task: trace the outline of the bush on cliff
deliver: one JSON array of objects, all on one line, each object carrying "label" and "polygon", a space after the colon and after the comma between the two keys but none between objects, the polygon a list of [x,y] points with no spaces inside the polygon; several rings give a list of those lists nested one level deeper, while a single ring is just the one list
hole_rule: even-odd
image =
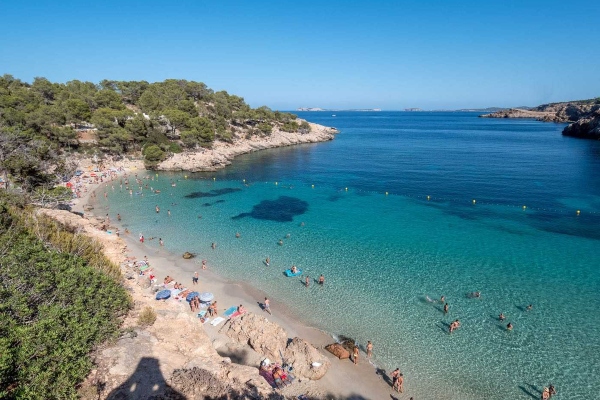
[{"label": "bush on cliff", "polygon": [[[11,205],[3,197],[0,201],[0,398],[76,398],[76,387],[88,374],[93,366],[88,353],[103,342],[118,335],[120,318],[131,307],[128,294],[115,278],[102,271],[114,272],[117,267],[92,248],[90,239],[64,231],[51,233],[55,228],[44,218],[37,218],[27,210]],[[91,267],[95,263],[99,268]]]}]

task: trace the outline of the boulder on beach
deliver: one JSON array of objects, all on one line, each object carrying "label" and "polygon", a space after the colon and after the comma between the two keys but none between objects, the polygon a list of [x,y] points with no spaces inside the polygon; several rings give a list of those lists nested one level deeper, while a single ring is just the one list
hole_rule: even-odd
[{"label": "boulder on beach", "polygon": [[287,340],[287,334],[279,325],[268,321],[266,318],[249,312],[242,316],[231,320],[226,333],[228,337],[235,340],[240,343],[249,344],[255,351],[264,356],[273,360],[278,360],[286,346]]},{"label": "boulder on beach", "polygon": [[189,252],[185,252],[182,257],[185,259],[190,259],[194,257],[194,254]]},{"label": "boulder on beach", "polygon": [[325,349],[340,359],[348,359],[350,356],[350,352],[340,344],[338,343],[334,343],[325,347]]},{"label": "boulder on beach", "polygon": [[284,354],[285,363],[293,365],[295,375],[303,377],[312,380],[319,380],[324,376],[331,364],[324,354],[323,354],[308,342],[300,338],[296,337],[288,344]]}]

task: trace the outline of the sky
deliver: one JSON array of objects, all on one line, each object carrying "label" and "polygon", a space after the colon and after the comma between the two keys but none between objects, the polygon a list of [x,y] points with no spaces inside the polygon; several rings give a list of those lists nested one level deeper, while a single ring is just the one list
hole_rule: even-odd
[{"label": "sky", "polygon": [[253,107],[267,105],[273,109],[292,110],[298,107],[403,109],[413,107],[425,109],[450,109],[498,106],[507,107],[600,97],[600,2],[593,0],[522,0],[484,1],[459,0],[317,1],[260,0],[96,1],[49,1],[3,0],[0,4],[0,74],[7,73],[30,83],[34,77],[45,77],[58,83],[76,79],[98,83],[101,79],[161,81],[170,78],[202,81],[215,90],[224,90],[242,97]]}]

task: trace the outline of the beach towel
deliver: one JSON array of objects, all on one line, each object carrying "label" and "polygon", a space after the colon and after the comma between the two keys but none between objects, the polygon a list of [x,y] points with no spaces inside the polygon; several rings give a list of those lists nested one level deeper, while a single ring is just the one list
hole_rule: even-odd
[{"label": "beach towel", "polygon": [[230,318],[235,318],[241,315],[245,314],[246,311],[241,312],[237,311],[230,315]]},{"label": "beach towel", "polygon": [[236,306],[233,306],[229,308],[223,314],[227,317],[231,317],[231,315],[238,311]]},{"label": "beach towel", "polygon": [[200,318],[205,316],[207,312],[208,311],[204,310],[202,311],[201,311],[196,315]]},{"label": "beach towel", "polygon": [[222,317],[218,317],[214,319],[211,323],[211,325],[216,326],[225,320],[226,319]]}]

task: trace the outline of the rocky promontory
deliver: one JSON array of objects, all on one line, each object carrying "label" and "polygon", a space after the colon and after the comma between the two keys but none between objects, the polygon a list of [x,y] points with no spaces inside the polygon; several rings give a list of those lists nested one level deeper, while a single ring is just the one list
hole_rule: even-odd
[{"label": "rocky promontory", "polygon": [[289,146],[299,144],[314,143],[328,141],[333,139],[338,130],[334,128],[308,122],[311,129],[307,132],[287,132],[275,127],[269,136],[254,135],[250,136],[244,135],[242,131],[231,142],[215,141],[212,148],[173,154],[157,166],[156,170],[171,171],[188,171],[192,172],[207,171],[214,171],[229,165],[236,156],[243,154],[270,148]]},{"label": "rocky promontory", "polygon": [[595,99],[557,103],[544,104],[537,107],[528,109],[520,108],[515,108],[503,110],[494,113],[481,115],[482,118],[530,118],[545,122],[551,122],[562,123],[568,122],[572,123],[563,130],[563,135],[583,138],[596,139],[600,138],[599,128],[600,120],[599,114],[600,106],[600,98]]},{"label": "rocky promontory", "polygon": [[568,136],[587,139],[591,139],[600,140],[600,105],[596,105],[594,111],[590,113],[587,117],[579,119],[577,122],[573,123],[566,127],[563,131],[563,135]]}]

